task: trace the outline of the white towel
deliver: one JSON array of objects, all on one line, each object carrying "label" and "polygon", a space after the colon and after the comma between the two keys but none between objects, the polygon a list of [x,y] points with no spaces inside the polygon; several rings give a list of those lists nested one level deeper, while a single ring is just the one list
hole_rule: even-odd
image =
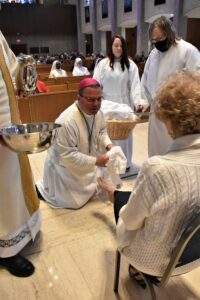
[{"label": "white towel", "polygon": [[97,173],[98,173],[97,177],[102,177],[109,181],[109,180],[118,188],[122,186],[122,182],[120,178],[119,174],[124,174],[126,170],[127,160],[120,146],[113,146],[107,153],[109,160],[106,168],[103,168],[99,167]]},{"label": "white towel", "polygon": [[137,119],[137,118],[134,113],[130,106],[126,104],[117,103],[112,101],[104,100],[103,99],[101,106],[101,111],[103,112],[105,120],[112,119],[122,120],[125,119],[133,119],[133,120]]}]

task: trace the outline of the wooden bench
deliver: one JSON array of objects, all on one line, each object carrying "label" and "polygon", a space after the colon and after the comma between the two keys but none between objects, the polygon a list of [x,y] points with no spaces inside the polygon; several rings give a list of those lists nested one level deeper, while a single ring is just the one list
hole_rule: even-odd
[{"label": "wooden bench", "polygon": [[19,98],[18,101],[20,116],[23,123],[42,122],[54,122],[57,117],[68,107],[76,100],[77,95],[77,91],[64,91],[62,92],[47,93],[41,94],[36,94],[29,97],[23,98]]},{"label": "wooden bench", "polygon": [[44,83],[47,85],[65,84],[78,83],[83,79],[88,77],[92,77],[88,75],[89,76],[72,76],[56,78],[49,78],[43,79]]},{"label": "wooden bench", "polygon": [[63,91],[72,90],[76,90],[78,89],[74,87],[74,88],[70,86],[67,85],[69,84],[59,84],[55,85],[55,84],[53,85],[48,85],[49,92],[54,92]]},{"label": "wooden bench", "polygon": [[[36,66],[38,74],[47,73],[49,74],[52,66],[52,64],[40,64]],[[74,61],[68,60],[66,60],[62,65],[62,69],[63,69],[67,72],[72,72],[74,65]],[[93,59],[87,58],[84,60],[83,61],[83,65],[87,67],[90,71],[93,64]]]},{"label": "wooden bench", "polygon": [[65,91],[70,90],[76,90],[77,92],[79,84],[80,83],[68,83],[64,84],[49,85],[47,86],[49,90],[49,92]]}]

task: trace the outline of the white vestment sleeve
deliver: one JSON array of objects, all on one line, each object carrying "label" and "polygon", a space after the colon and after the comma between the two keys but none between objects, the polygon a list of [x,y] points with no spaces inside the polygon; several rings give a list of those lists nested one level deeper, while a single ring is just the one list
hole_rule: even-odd
[{"label": "white vestment sleeve", "polygon": [[103,116],[103,113],[102,116],[102,122],[101,129],[99,133],[99,145],[104,148],[106,148],[109,144],[113,144],[112,143],[107,133],[106,125],[105,120]]},{"label": "white vestment sleeve", "polygon": [[102,85],[101,75],[102,67],[101,69],[102,64],[100,61],[95,67],[93,75],[94,80],[95,79]]},{"label": "white vestment sleeve", "polygon": [[200,53],[197,48],[196,48],[192,46],[191,49],[188,50],[187,55],[186,61],[185,68],[191,70],[195,70],[200,71]]},{"label": "white vestment sleeve", "polygon": [[16,57],[12,51],[9,47],[7,42],[0,30],[0,38],[2,41],[3,47],[3,51],[6,62],[7,65],[9,70],[12,77],[15,77],[17,73],[18,69],[18,63]]},{"label": "white vestment sleeve", "polygon": [[55,78],[53,71],[51,71],[49,77],[50,78]]},{"label": "white vestment sleeve", "polygon": [[151,56],[150,58],[150,55],[145,64],[145,65],[141,80],[141,93],[142,99],[150,104],[152,103],[152,99],[151,94],[148,89],[147,84],[147,75],[149,71],[150,63]]},{"label": "white vestment sleeve", "polygon": [[141,87],[139,75],[138,68],[135,63],[134,64],[131,60],[130,64],[129,73],[129,79],[130,97],[130,105],[133,110],[134,110],[134,106],[142,104],[141,89]]},{"label": "white vestment sleeve", "polygon": [[59,164],[70,169],[78,172],[85,171],[90,171],[92,170],[90,169],[95,167],[96,160],[96,157],[90,156],[86,154],[79,152],[77,146],[78,138],[76,130],[77,129],[72,126],[74,125],[66,124],[64,126],[59,129],[59,132],[57,138],[56,137],[55,154],[59,160]]},{"label": "white vestment sleeve", "polygon": [[90,73],[87,68],[86,66],[85,68],[85,75],[90,75]]}]

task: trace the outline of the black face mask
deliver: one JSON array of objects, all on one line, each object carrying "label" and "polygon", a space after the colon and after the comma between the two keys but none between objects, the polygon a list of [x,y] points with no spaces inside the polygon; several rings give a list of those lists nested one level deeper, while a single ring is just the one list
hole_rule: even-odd
[{"label": "black face mask", "polygon": [[155,46],[157,50],[162,51],[160,52],[164,52],[167,51],[170,47],[171,45],[168,39],[166,38],[165,40],[159,41],[154,43]]}]

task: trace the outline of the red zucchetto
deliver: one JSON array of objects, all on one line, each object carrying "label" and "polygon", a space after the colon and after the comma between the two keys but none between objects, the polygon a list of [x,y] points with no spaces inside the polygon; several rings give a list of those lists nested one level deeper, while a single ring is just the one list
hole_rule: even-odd
[{"label": "red zucchetto", "polygon": [[98,87],[98,84],[100,88],[100,84],[96,79],[92,78],[86,78],[82,80],[81,80],[79,84],[79,88],[78,89],[79,91],[84,89],[84,88],[97,85]]}]

